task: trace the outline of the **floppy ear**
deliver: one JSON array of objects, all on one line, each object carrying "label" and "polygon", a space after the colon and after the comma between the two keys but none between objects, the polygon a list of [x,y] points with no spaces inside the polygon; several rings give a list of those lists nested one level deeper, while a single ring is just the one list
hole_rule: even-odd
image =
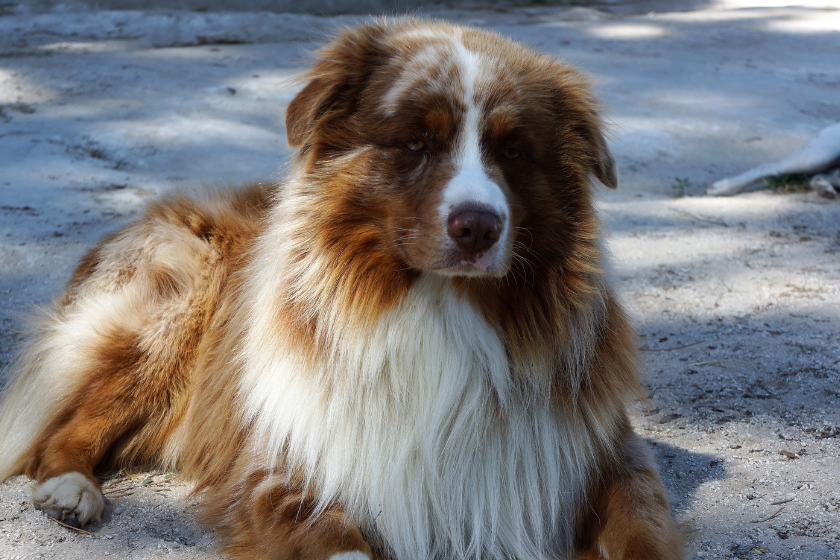
[{"label": "floppy ear", "polygon": [[377,62],[376,53],[381,51],[379,44],[385,28],[381,25],[373,23],[354,29],[345,29],[327,46],[317,52],[317,60],[312,70],[301,78],[309,82],[288,106],[286,113],[286,126],[288,143],[293,146],[304,144],[318,127],[350,114],[354,111],[360,93]]},{"label": "floppy ear", "polygon": [[584,136],[589,144],[591,161],[590,167],[592,172],[599,181],[610,189],[617,189],[619,184],[617,163],[609,148],[602,130],[603,124],[600,116],[594,114],[589,124],[583,126],[586,130]]},{"label": "floppy ear", "polygon": [[332,92],[338,80],[332,80],[322,77],[311,81],[291,102],[286,111],[286,124],[287,140],[289,145],[295,147],[302,144],[313,128],[318,117],[323,114],[328,106]]},{"label": "floppy ear", "polygon": [[578,149],[582,149],[587,159],[588,171],[607,187],[615,190],[618,186],[618,173],[617,164],[608,146],[604,132],[604,123],[599,111],[599,104],[592,93],[590,83],[581,73],[554,61],[553,65],[552,87],[554,91],[560,125],[568,130],[576,137],[574,143]]}]

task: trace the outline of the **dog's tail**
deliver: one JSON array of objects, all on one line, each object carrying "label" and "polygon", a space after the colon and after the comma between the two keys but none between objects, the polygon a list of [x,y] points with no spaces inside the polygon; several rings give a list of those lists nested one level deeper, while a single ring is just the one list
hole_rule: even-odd
[{"label": "dog's tail", "polygon": [[55,311],[45,310],[30,325],[29,342],[24,349],[13,361],[9,369],[10,374],[5,387],[0,394],[0,481],[24,471],[41,436],[57,419],[59,414],[64,411],[80,380],[78,376],[73,374],[77,366],[74,362],[79,358],[78,333],[73,332],[79,325],[59,320]]}]

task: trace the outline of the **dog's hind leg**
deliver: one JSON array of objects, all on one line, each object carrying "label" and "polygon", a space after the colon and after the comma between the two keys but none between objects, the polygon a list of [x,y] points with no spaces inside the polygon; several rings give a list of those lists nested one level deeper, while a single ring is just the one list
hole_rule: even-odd
[{"label": "dog's hind leg", "polygon": [[235,244],[203,209],[178,200],[152,207],[147,216],[99,245],[79,266],[64,295],[34,329],[37,334],[19,360],[11,388],[6,391],[0,411],[0,480],[23,471],[35,479],[33,502],[56,518],[81,525],[102,515],[104,501],[93,471],[104,460],[116,466],[159,463],[168,440],[183,418],[195,360],[203,335],[214,315],[227,278],[227,254]]},{"label": "dog's hind leg", "polygon": [[57,417],[31,452],[26,472],[36,480],[32,496],[35,506],[55,518],[69,524],[81,526],[101,515],[104,502],[99,484],[93,474],[96,467],[108,453],[118,457],[124,454],[138,438],[142,439],[143,455],[139,460],[154,461],[154,454],[163,446],[163,437],[153,438],[150,433],[159,430],[162,437],[176,419],[178,407],[172,404],[179,399],[172,381],[172,375],[162,371],[152,372],[143,370],[148,361],[137,337],[127,333],[112,333],[107,343],[92,351],[96,356],[84,381],[69,398],[62,414]]},{"label": "dog's hind leg", "polygon": [[[26,430],[29,423],[38,427],[18,444],[17,453],[29,437],[29,444],[11,469],[34,478],[33,501],[36,506],[65,523],[83,525],[101,515],[105,503],[93,471],[105,458],[120,466],[157,462],[168,437],[180,420],[184,410],[191,362],[199,332],[191,309],[164,317],[158,301],[150,305],[145,291],[130,283],[113,292],[91,295],[61,309],[41,325],[41,333],[29,349],[20,378],[4,401],[3,421],[9,423],[9,414],[17,413],[17,429],[10,430],[12,434]],[[155,336],[162,324],[169,330],[166,336]]]},{"label": "dog's hind leg", "polygon": [[132,324],[130,312],[134,302],[120,289],[93,297],[84,298],[80,301],[60,302],[34,326],[36,333],[15,365],[12,383],[5,389],[0,410],[0,480],[23,472],[36,479],[33,494],[33,503],[55,517],[71,524],[81,525],[101,515],[104,501],[92,471],[107,449],[125,428],[125,418],[133,403],[116,403],[102,394],[103,385],[113,383],[114,367],[108,367],[106,353],[113,353],[114,334],[125,328],[119,324]]}]

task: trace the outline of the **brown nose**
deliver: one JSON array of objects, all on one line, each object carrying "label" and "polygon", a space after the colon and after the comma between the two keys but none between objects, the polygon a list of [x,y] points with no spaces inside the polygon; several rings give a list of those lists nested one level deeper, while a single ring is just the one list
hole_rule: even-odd
[{"label": "brown nose", "polygon": [[463,205],[453,209],[448,218],[448,233],[458,246],[472,254],[483,252],[487,250],[498,241],[502,228],[502,221],[498,214],[486,207],[470,205]]}]

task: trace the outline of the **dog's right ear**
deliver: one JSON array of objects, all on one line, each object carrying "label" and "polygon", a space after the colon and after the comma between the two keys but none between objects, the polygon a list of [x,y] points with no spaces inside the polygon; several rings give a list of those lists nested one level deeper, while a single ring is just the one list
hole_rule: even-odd
[{"label": "dog's right ear", "polygon": [[356,107],[359,94],[382,56],[381,39],[385,32],[384,26],[378,23],[372,23],[355,29],[345,29],[332,42],[317,53],[317,60],[312,70],[301,78],[309,82],[289,105],[286,112],[286,125],[288,144],[293,147],[305,144],[315,131],[353,113]]},{"label": "dog's right ear", "polygon": [[297,95],[288,106],[286,113],[286,127],[288,144],[293,147],[303,144],[314,130],[317,121],[331,113],[333,117],[339,116],[335,108],[347,103],[347,99],[342,104],[342,87],[345,82],[345,71],[339,65],[322,59],[313,70],[306,75],[309,79],[309,83]]}]

